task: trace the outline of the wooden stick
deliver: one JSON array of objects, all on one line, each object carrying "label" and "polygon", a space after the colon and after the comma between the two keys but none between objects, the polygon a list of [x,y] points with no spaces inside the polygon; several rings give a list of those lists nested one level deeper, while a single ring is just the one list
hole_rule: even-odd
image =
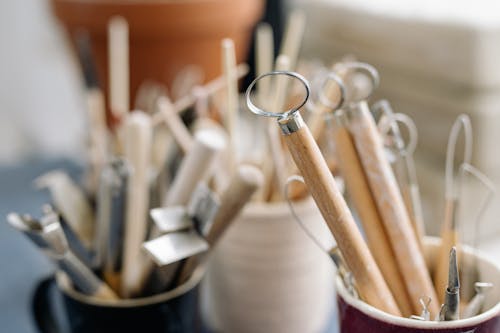
[{"label": "wooden stick", "polygon": [[351,136],[346,126],[345,113],[335,115],[333,121],[333,138],[335,145],[338,164],[341,173],[346,183],[347,189],[357,211],[364,229],[368,245],[378,266],[380,269],[404,317],[408,317],[413,314],[418,313],[413,310],[411,304],[401,273],[399,272],[394,253],[391,247],[369,186]]},{"label": "wooden stick", "polygon": [[369,304],[385,312],[399,316],[401,313],[376,263],[355,223],[351,213],[344,199],[338,189],[334,179],[317,145],[308,128],[304,124],[300,114],[296,113],[292,118],[280,120],[280,124],[285,135],[284,139],[296,164],[304,179],[307,186],[330,230],[335,238],[349,269],[352,273],[356,282],[360,296]]},{"label": "wooden stick", "polygon": [[304,33],[306,20],[304,12],[300,10],[294,10],[291,14],[288,20],[283,37],[281,44],[280,50],[280,54],[285,55],[289,58],[290,64],[290,69],[295,68],[298,58],[300,48],[302,40]]},{"label": "wooden stick", "polygon": [[194,142],[191,149],[182,162],[178,172],[167,195],[165,206],[178,205],[186,205],[190,198],[198,183],[205,178],[210,173],[217,153],[226,147],[226,141],[219,131],[214,129],[205,129],[197,132],[194,137]]},{"label": "wooden stick", "polygon": [[[423,296],[427,296],[434,300],[438,299],[436,294],[409,218],[408,214],[391,168],[383,150],[383,144],[375,123],[365,101],[357,103],[357,107],[352,109],[350,128],[358,154],[362,163],[368,182],[384,224],[386,233],[389,239],[401,273],[403,277],[414,311],[418,311],[422,307],[418,300]],[[438,302],[433,302],[428,306],[432,316],[436,315],[439,310]]]},{"label": "wooden stick", "polygon": [[138,111],[134,111],[127,117],[124,125],[125,153],[125,158],[131,167],[131,171],[127,188],[125,234],[123,256],[121,294],[125,297],[129,297],[139,292],[143,284],[140,274],[141,266],[143,261],[142,252],[142,244],[146,237],[148,228],[149,188],[149,166],[151,150],[152,134],[151,118],[145,113]]},{"label": "wooden stick", "polygon": [[[213,95],[221,89],[225,87],[226,82],[224,76],[220,76],[201,87],[197,87],[204,89],[206,96]],[[178,113],[183,111],[187,109],[195,104],[197,100],[197,96],[192,93],[181,98],[174,103],[174,110]],[[249,69],[248,64],[240,64],[236,67],[237,77],[239,79],[248,73]],[[164,114],[160,113],[156,113],[153,117],[152,121],[154,126],[155,126],[163,121]]]},{"label": "wooden stick", "polygon": [[[263,184],[263,176],[260,170],[253,166],[249,165],[240,165],[231,179],[228,187],[222,195],[219,208],[211,226],[205,238],[212,248],[213,248],[221,237],[238,215],[255,192]],[[183,266],[178,283],[183,283],[191,276],[199,261],[199,257],[194,256],[188,259]]]},{"label": "wooden stick", "polygon": [[129,41],[128,22],[122,17],[116,16],[111,18],[108,24],[108,43],[109,47],[108,52],[109,82],[110,109],[115,118],[120,119],[130,110],[129,101]]},{"label": "wooden stick", "polygon": [[229,153],[230,159],[229,164],[231,169],[236,165],[236,161],[234,159],[236,156],[237,147],[238,115],[239,110],[238,93],[238,79],[236,73],[236,59],[233,40],[227,38],[222,40],[221,46],[222,48],[222,62],[223,74],[226,82],[225,86],[226,90],[225,101],[225,106],[224,123],[229,135]]},{"label": "wooden stick", "polygon": [[193,139],[187,127],[182,120],[179,114],[174,110],[174,106],[168,97],[163,96],[158,99],[158,106],[159,112],[163,114],[163,119],[165,123],[168,127],[174,138],[184,154],[187,154],[190,150],[193,144]]},{"label": "wooden stick", "polygon": [[[258,26],[256,36],[256,75],[259,76],[268,72],[272,71],[273,66],[274,52],[273,29],[268,23],[260,23]],[[257,88],[258,100],[261,105],[264,105],[268,100],[270,92],[271,80],[269,77],[269,79],[259,80]]]}]

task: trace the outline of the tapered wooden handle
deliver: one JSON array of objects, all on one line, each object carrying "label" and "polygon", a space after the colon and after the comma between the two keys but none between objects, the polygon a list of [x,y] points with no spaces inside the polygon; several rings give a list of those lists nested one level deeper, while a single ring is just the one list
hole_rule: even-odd
[{"label": "tapered wooden handle", "polygon": [[412,309],[411,303],[401,274],[398,269],[398,266],[388,238],[385,232],[383,223],[380,217],[360,161],[350,134],[347,128],[340,124],[335,124],[333,134],[336,149],[337,159],[341,174],[346,184],[347,191],[356,209],[364,229],[368,245],[403,315],[407,317],[411,315],[420,313],[420,309]]},{"label": "tapered wooden handle", "polygon": [[[383,222],[397,261],[399,269],[403,277],[412,303],[413,309],[422,309],[419,300],[422,296],[427,296],[434,300],[437,299],[436,293],[410,221],[407,211],[391,167],[385,155],[382,141],[374,120],[365,102],[361,102],[356,109],[352,110],[350,121],[350,129],[372,193]],[[432,302],[429,306],[431,316],[435,316],[439,310],[439,302]]]},{"label": "tapered wooden handle", "polygon": [[329,170],[314,139],[306,126],[303,126],[294,132],[285,135],[284,139],[296,164],[304,179],[307,186],[330,230],[335,238],[348,267],[356,280],[356,285],[361,296],[367,303],[385,312],[400,316],[401,313],[381,273],[353,219],[352,215]]},{"label": "tapered wooden handle", "polygon": [[189,201],[191,195],[195,189],[199,181],[203,180],[211,171],[213,163],[218,152],[225,148],[226,144],[226,140],[217,129],[204,129],[197,132],[191,149],[182,162],[178,172],[167,195],[166,202],[166,206],[177,205],[186,205]]},{"label": "tapered wooden handle", "polygon": [[125,144],[125,158],[131,167],[131,171],[127,187],[126,208],[125,233],[123,255],[123,271],[121,285],[121,296],[128,297],[138,292],[142,288],[142,284],[140,272],[143,263],[142,256],[142,246],[147,234],[147,211],[149,207],[149,164],[151,152],[152,133],[151,118],[146,114],[139,111],[134,111],[127,118],[124,126]]},{"label": "tapered wooden handle", "polygon": [[173,137],[185,155],[190,150],[193,144],[193,139],[187,127],[183,122],[179,114],[175,111],[174,107],[169,98],[164,96],[159,98],[158,103],[159,112],[164,115],[163,119],[168,128],[172,134]]}]

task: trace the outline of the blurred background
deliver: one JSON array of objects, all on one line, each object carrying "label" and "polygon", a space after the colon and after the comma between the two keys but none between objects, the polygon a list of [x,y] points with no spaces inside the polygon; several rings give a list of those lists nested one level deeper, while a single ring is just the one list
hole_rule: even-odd
[{"label": "blurred background", "polygon": [[[354,55],[357,59],[374,65],[380,72],[381,84],[371,102],[381,98],[388,99],[396,112],[406,113],[414,119],[419,132],[419,140],[416,152],[417,170],[423,200],[427,233],[438,234],[444,212],[444,172],[446,145],[452,123],[459,114],[466,113],[471,117],[474,137],[473,164],[500,186],[500,158],[498,152],[500,125],[500,3],[486,0],[466,1],[409,1],[381,0],[374,2],[355,0],[308,0],[278,1],[269,0],[267,7],[274,11],[263,16],[275,26],[275,34],[280,35],[284,18],[291,9],[300,8],[305,11],[307,24],[300,54],[301,59],[320,60],[327,64],[346,55]],[[57,166],[73,170],[84,167],[87,123],[85,108],[84,84],[78,62],[71,47],[67,32],[53,14],[49,1],[31,0],[1,0],[0,6],[0,158],[0,212],[2,217],[10,210],[36,211],[46,197],[42,194],[33,194],[31,179],[42,171]],[[500,234],[500,200],[497,196],[481,221],[479,244],[500,262],[499,240]],[[46,262],[33,261],[31,269],[42,275],[48,271]],[[13,247],[12,234],[2,225],[1,240]],[[478,205],[472,188],[468,204],[472,209]],[[15,282],[16,275],[11,271],[11,283],[29,286],[29,282]],[[2,249],[0,260],[10,261],[9,254]],[[11,328],[26,325],[21,317]],[[249,44],[246,51],[252,64],[252,48]],[[0,309],[8,309],[9,305],[0,303]],[[0,295],[8,290],[0,285]]]}]

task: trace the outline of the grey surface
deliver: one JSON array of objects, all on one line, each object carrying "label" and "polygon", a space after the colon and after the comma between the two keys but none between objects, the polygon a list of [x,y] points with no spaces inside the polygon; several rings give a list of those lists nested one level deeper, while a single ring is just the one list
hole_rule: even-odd
[{"label": "grey surface", "polygon": [[4,219],[9,212],[29,213],[35,216],[40,216],[40,207],[50,199],[46,191],[37,191],[32,184],[33,179],[44,172],[57,168],[65,169],[74,177],[79,169],[73,163],[66,161],[30,161],[18,166],[8,167],[0,167],[0,266],[0,331],[10,333],[37,332],[31,316],[31,297],[37,282],[52,273],[52,265],[35,247],[29,240],[9,226]]}]

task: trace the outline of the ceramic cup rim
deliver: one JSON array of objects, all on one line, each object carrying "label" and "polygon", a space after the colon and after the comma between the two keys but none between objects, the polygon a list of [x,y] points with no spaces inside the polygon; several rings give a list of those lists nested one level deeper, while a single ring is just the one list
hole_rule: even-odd
[{"label": "ceramic cup rim", "polygon": [[178,297],[188,292],[197,286],[203,277],[206,269],[205,265],[203,265],[194,271],[189,280],[173,289],[159,294],[152,295],[152,296],[129,299],[109,300],[90,296],[77,291],[74,289],[66,276],[60,272],[56,273],[56,282],[58,287],[65,295],[74,300],[92,306],[108,308],[131,308],[148,306],[161,303]]},{"label": "ceramic cup rim", "polygon": [[[403,317],[399,317],[382,311],[362,301],[351,296],[344,286],[340,277],[337,275],[335,283],[336,287],[337,297],[340,297],[343,301],[352,306],[366,315],[370,318],[403,328],[428,329],[455,329],[473,326],[481,324],[495,317],[500,315],[500,301],[494,306],[488,310],[474,317],[452,321],[439,322],[435,321],[423,321],[415,320]],[[495,268],[500,277],[500,267],[482,252],[478,250],[475,250],[468,246],[462,246],[462,250],[469,255],[475,256],[480,260]],[[425,237],[424,242],[429,245],[438,245],[441,241],[436,237]]]}]

